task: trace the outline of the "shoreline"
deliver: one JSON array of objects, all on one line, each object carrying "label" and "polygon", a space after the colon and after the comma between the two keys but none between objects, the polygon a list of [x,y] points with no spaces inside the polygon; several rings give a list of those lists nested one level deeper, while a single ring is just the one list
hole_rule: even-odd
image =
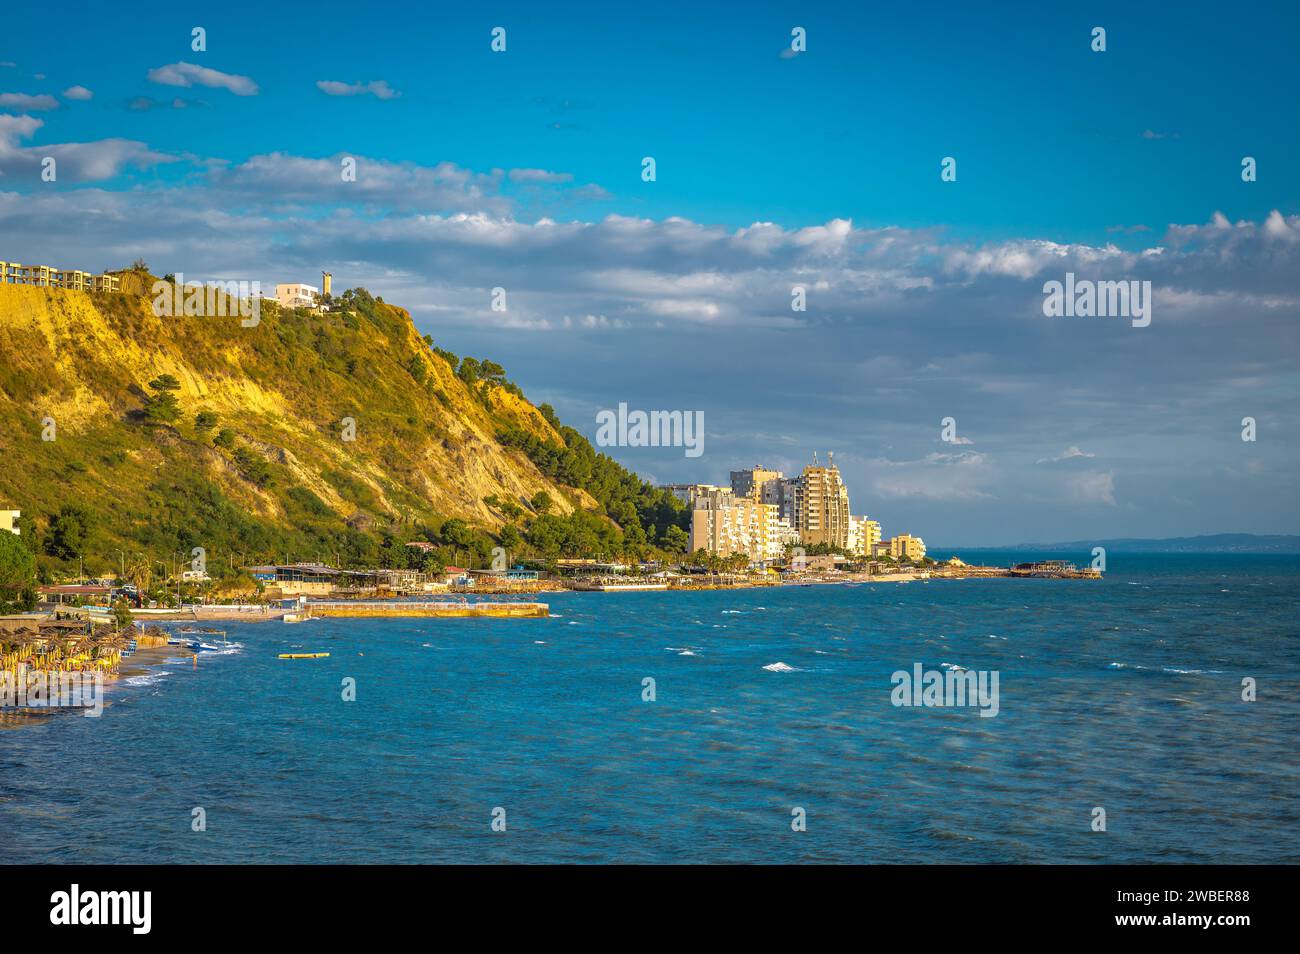
[{"label": "shoreline", "polygon": [[[945,571],[915,570],[884,574],[849,573],[830,578],[821,575],[783,580],[748,580],[702,583],[695,585],[669,585],[663,589],[638,588],[632,579],[624,592],[650,592],[663,593],[726,590],[783,588],[978,579],[1102,579],[1101,575],[1084,573],[1047,577],[1038,577],[1017,573],[1007,568],[982,567],[964,571]],[[279,621],[298,612],[298,607],[288,608],[265,606],[206,604],[173,609],[131,610],[135,624],[187,622],[259,622]],[[408,596],[323,599],[319,601],[337,604],[357,603],[439,602],[438,597],[526,597],[547,594],[587,592],[617,595],[620,589],[602,590],[572,585],[519,588],[489,587],[422,594],[423,600]],[[52,618],[56,610],[50,609],[41,614],[26,614],[30,618]],[[102,608],[91,608],[91,613],[102,612]]]}]

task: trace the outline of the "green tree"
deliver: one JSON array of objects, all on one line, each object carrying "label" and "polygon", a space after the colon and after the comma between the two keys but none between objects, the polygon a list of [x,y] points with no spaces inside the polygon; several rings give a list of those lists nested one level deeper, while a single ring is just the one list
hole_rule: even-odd
[{"label": "green tree", "polygon": [[676,525],[670,525],[665,531],[662,538],[662,547],[670,553],[685,553],[689,543],[689,536],[686,531]]},{"label": "green tree", "polygon": [[148,383],[155,393],[145,398],[144,419],[151,424],[171,424],[180,418],[180,406],[174,392],[180,389],[180,384],[175,377],[169,374],[164,374]]},{"label": "green tree", "polygon": [[531,505],[536,512],[540,514],[545,514],[551,509],[553,502],[549,494],[545,491],[538,491],[531,499]]},{"label": "green tree", "polygon": [[501,546],[507,550],[507,552],[512,552],[518,548],[523,541],[519,531],[512,525],[507,524],[503,526],[499,534],[499,541]]},{"label": "green tree", "polygon": [[20,537],[6,532],[0,532],[0,614],[28,611],[35,607],[37,578],[35,558]]},{"label": "green tree", "polygon": [[46,553],[60,559],[68,559],[84,554],[91,523],[90,514],[85,508],[70,504],[64,504],[58,514],[51,517],[46,544]]},{"label": "green tree", "polygon": [[234,452],[233,457],[237,467],[245,478],[260,488],[265,488],[271,484],[273,476],[270,465],[266,459],[245,447],[240,447]]},{"label": "green tree", "polygon": [[209,431],[215,428],[218,423],[218,416],[213,412],[204,410],[198,413],[195,418],[195,428],[201,433]]}]

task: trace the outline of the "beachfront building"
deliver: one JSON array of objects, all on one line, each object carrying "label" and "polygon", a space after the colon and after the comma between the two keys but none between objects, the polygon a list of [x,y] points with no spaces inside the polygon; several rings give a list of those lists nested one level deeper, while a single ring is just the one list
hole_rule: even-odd
[{"label": "beachfront building", "polygon": [[15,510],[0,510],[0,532],[8,532],[16,535],[20,535],[18,523],[21,515],[21,511]]},{"label": "beachfront building", "polygon": [[690,552],[702,550],[722,556],[743,553],[754,563],[772,562],[781,556],[782,546],[779,531],[779,516],[775,505],[762,503],[749,497],[738,497],[729,490],[717,489],[714,493],[698,496],[693,506],[690,539]]},{"label": "beachfront building", "polygon": [[108,605],[110,600],[111,586],[97,584],[77,584],[43,585],[36,589],[40,603],[52,605]]},{"label": "beachfront building", "polygon": [[20,263],[0,261],[0,284],[12,284],[96,292],[120,292],[120,275],[107,273],[98,274],[43,265],[24,265]]},{"label": "beachfront building", "polygon": [[800,542],[800,537],[798,529],[792,525],[790,521],[784,517],[778,517],[776,525],[776,536],[779,553],[784,553],[787,547],[799,546]]},{"label": "beachfront building", "polygon": [[805,467],[795,488],[794,517],[792,523],[799,531],[802,543],[806,545],[826,544],[847,549],[849,528],[849,499],[847,490],[831,454],[826,467],[814,465]]},{"label": "beachfront building", "polygon": [[318,564],[254,565],[246,568],[253,578],[263,584],[268,592],[277,591],[281,597],[313,596],[328,596],[343,592],[374,589],[376,584],[374,573],[363,571],[339,569]]},{"label": "beachfront building", "polygon": [[847,550],[851,555],[871,557],[874,552],[873,547],[881,541],[881,531],[879,523],[864,516],[850,515],[847,542]]},{"label": "beachfront building", "polygon": [[[914,537],[909,534],[898,534],[873,549],[873,556],[879,555],[890,556],[897,560],[904,560],[910,562],[919,562],[924,559],[926,552],[924,541],[918,537]],[[879,552],[883,547],[883,553]]]}]

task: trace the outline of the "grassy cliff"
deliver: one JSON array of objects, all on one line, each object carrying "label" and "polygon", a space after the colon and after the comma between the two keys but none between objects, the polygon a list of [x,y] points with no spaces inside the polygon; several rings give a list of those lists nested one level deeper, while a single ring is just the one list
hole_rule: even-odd
[{"label": "grassy cliff", "polygon": [[271,559],[401,563],[401,542],[418,538],[482,551],[488,535],[522,551],[555,554],[580,547],[565,535],[575,520],[593,532],[601,550],[621,552],[630,515],[632,544],[654,545],[679,516],[630,474],[626,492],[665,512],[649,518],[646,533],[624,499],[616,516],[604,500],[538,466],[528,448],[546,447],[568,453],[576,435],[527,401],[494,364],[460,360],[419,335],[406,312],[358,290],[345,293],[346,310],[319,315],[264,304],[256,327],[242,327],[239,318],[157,317],[147,297],[0,285],[0,508],[23,510],[24,538],[45,557],[107,573],[125,559],[164,559],[202,545],[212,566]]}]

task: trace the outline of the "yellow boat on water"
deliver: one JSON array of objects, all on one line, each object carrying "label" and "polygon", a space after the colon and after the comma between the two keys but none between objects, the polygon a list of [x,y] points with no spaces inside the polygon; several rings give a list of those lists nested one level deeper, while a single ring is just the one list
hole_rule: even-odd
[{"label": "yellow boat on water", "polygon": [[327,652],[320,652],[316,653],[283,653],[277,656],[281,659],[304,659],[327,658],[331,654]]}]

